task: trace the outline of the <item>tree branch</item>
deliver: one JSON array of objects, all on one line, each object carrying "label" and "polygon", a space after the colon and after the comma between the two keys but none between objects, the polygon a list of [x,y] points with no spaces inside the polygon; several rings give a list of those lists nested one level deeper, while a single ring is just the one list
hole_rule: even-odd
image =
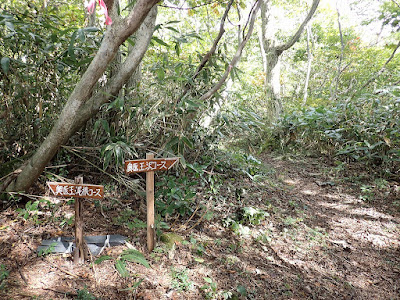
[{"label": "tree branch", "polygon": [[200,100],[204,100],[203,101],[208,99],[218,91],[226,80],[229,75],[231,71],[237,64],[241,57],[243,49],[247,43],[251,36],[254,28],[254,25],[257,13],[260,7],[261,3],[261,1],[257,0],[255,3],[254,9],[252,10],[250,19],[248,32],[239,46],[227,69],[226,68],[225,72],[221,78],[215,86],[201,97],[200,96]]},{"label": "tree branch", "polygon": [[[225,32],[225,30],[224,26],[230,9],[234,1],[235,0],[230,0],[230,1],[227,7],[221,20],[219,32],[217,36],[214,41],[212,46],[208,52],[203,58],[192,77],[192,81],[193,80],[199,75],[201,70],[205,67],[206,64],[215,52],[218,44],[222,37]],[[177,102],[179,103],[187,93],[190,89],[190,85],[191,84],[187,83],[184,88],[184,90],[179,98],[178,98]]]},{"label": "tree branch", "polygon": [[313,0],[313,2],[310,10],[303,22],[300,26],[297,31],[291,38],[289,41],[281,45],[278,45],[276,48],[278,52],[282,52],[290,48],[297,42],[301,35],[304,30],[305,27],[310,20],[314,14],[319,4],[320,0]]},{"label": "tree branch", "polygon": [[[37,179],[43,171],[47,164],[57,152],[61,145],[65,143],[83,124],[79,122],[83,120],[83,108],[87,108],[86,102],[91,98],[94,87],[115,55],[122,43],[139,28],[151,9],[160,1],[158,0],[138,0],[134,8],[127,18],[121,20],[117,20],[113,25],[108,28],[100,47],[94,58],[69,97],[68,100],[49,134],[28,162],[16,179],[9,184],[6,191],[20,191],[27,190]],[[89,114],[88,118],[92,117]]]},{"label": "tree branch", "polygon": [[389,58],[387,60],[380,70],[373,76],[359,89],[351,95],[350,99],[352,99],[355,95],[356,94],[366,87],[375,80],[385,71],[386,67],[391,60],[393,59],[395,54],[400,47],[400,40]]},{"label": "tree branch", "polygon": [[219,32],[211,48],[208,53],[204,56],[195,73],[192,79],[195,79],[213,54],[215,53],[217,46],[220,40],[225,32],[224,25],[228,15],[230,9],[234,1],[235,0],[231,0],[228,5],[223,16],[221,20]]}]

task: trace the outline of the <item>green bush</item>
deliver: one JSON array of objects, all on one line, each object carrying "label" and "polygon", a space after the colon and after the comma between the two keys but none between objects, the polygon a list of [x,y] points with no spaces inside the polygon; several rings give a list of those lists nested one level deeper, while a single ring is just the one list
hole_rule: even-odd
[{"label": "green bush", "polygon": [[348,102],[333,103],[330,107],[326,106],[313,107],[294,111],[283,116],[275,126],[268,131],[269,136],[265,145],[274,148],[286,149],[291,147],[295,149],[301,149],[327,155],[346,162],[362,161],[369,170],[375,169],[388,176],[398,176],[400,161],[400,87],[394,87],[383,90],[376,91],[374,95],[370,95],[358,98]]}]

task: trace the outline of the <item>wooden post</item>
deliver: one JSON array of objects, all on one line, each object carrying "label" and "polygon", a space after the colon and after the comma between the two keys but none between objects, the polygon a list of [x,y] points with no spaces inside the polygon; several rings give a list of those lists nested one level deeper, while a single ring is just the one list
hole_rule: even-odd
[{"label": "wooden post", "polygon": [[[150,171],[146,173],[146,191],[147,213],[147,247],[149,252],[150,252],[154,249],[155,239],[155,235],[154,212],[154,171]],[[150,153],[146,153],[146,159],[152,159],[154,158],[154,154]]]},{"label": "wooden post", "polygon": [[[85,259],[84,245],[83,228],[83,205],[82,198],[75,197],[75,242],[76,248],[74,252],[74,263],[79,264],[83,264]],[[83,178],[84,177],[80,176],[79,177],[75,177],[75,184],[83,184]]]}]

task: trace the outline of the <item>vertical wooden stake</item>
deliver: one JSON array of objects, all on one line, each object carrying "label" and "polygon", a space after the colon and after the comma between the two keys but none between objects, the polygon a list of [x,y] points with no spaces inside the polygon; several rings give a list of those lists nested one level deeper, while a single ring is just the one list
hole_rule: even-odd
[{"label": "vertical wooden stake", "polygon": [[[146,173],[146,191],[147,213],[147,247],[149,252],[150,252],[154,249],[155,239],[155,234],[154,211],[154,171],[151,171]],[[150,153],[146,153],[146,159],[152,159],[154,158],[154,154]]]},{"label": "vertical wooden stake", "polygon": [[[76,248],[74,252],[74,263],[78,264],[82,264],[84,263],[85,255],[84,248],[83,225],[83,203],[81,198],[75,198],[75,242]],[[75,183],[78,184],[83,184],[83,178],[84,177],[80,176],[79,177],[75,177]]]}]

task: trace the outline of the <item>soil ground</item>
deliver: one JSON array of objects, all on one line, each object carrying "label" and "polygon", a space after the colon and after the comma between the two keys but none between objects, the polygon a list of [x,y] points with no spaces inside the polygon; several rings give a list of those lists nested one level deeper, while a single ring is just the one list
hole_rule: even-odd
[{"label": "soil ground", "polygon": [[[128,229],[129,218],[145,219],[145,204],[143,199],[129,200],[133,195],[107,194],[102,203],[85,202],[85,227],[88,235],[120,234],[128,237],[129,244],[108,248],[104,252],[110,259],[97,264],[93,256],[83,265],[74,265],[70,255],[51,254],[39,257],[36,251],[42,240],[57,236],[73,236],[73,226],[59,222],[73,216],[73,205],[59,199],[47,198],[55,203],[51,210],[41,209],[32,213],[26,221],[16,211],[16,206],[0,212],[0,299],[233,299],[400,299],[400,202],[399,183],[382,181],[366,184],[356,180],[363,171],[356,169],[355,176],[336,172],[334,168],[322,159],[291,159],[264,154],[258,159],[263,162],[261,175],[227,178],[216,187],[216,192],[205,200],[206,193],[199,188],[197,200],[209,203],[209,214],[204,215],[202,210],[197,211],[192,218],[169,220],[170,228],[167,232],[174,232],[181,237],[168,246],[159,240],[155,249],[150,255],[146,250],[146,229],[136,228]],[[129,247],[141,251],[150,264],[150,268],[134,262],[125,262],[129,276],[123,277],[116,267],[117,258]],[[234,230],[228,218],[240,220],[241,207],[257,208],[269,214],[258,224],[239,224]]]}]

